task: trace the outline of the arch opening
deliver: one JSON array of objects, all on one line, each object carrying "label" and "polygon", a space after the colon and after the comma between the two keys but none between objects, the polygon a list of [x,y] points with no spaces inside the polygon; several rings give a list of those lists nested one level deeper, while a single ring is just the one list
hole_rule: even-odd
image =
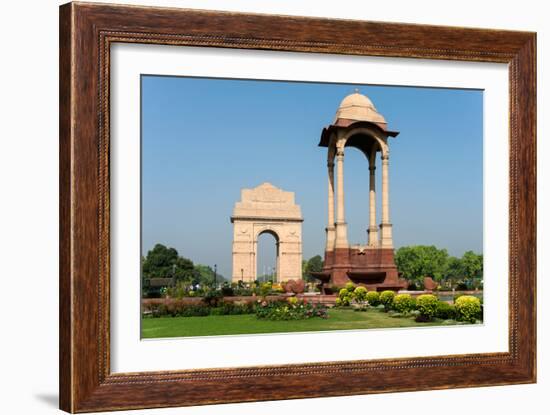
[{"label": "arch opening", "polygon": [[352,135],[346,140],[345,147],[350,147],[355,148],[361,151],[368,160],[372,152],[380,150],[380,145],[376,138],[371,135],[360,132]]},{"label": "arch opening", "polygon": [[370,199],[369,184],[370,174],[368,161],[369,155],[364,153],[364,151],[354,146],[349,146],[346,150],[345,156],[344,175],[344,201],[346,208],[346,221],[348,228],[348,241],[350,245],[367,245],[368,241],[367,230],[369,226],[370,208]]},{"label": "arch opening", "polygon": [[277,282],[279,279],[279,238],[276,232],[269,230],[264,230],[259,233],[257,237],[256,248],[256,256],[257,260],[256,269],[257,280],[261,282],[268,282],[266,281]]}]

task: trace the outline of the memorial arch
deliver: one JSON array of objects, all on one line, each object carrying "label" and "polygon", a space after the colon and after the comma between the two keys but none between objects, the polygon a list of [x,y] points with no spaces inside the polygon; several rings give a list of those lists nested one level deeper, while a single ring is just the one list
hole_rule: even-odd
[{"label": "memorial arch", "polygon": [[257,256],[258,238],[261,234],[268,233],[275,237],[277,253],[276,268],[276,281],[281,282],[290,279],[302,279],[302,218],[300,206],[295,203],[294,193],[282,190],[269,183],[264,183],[253,189],[242,189],[240,201],[236,203],[231,218],[233,225],[233,267],[232,278],[234,282],[241,280],[247,282],[255,281],[257,277]]}]

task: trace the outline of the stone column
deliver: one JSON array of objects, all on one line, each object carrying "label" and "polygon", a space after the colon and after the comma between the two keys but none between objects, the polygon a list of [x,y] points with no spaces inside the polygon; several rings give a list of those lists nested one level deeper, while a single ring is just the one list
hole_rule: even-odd
[{"label": "stone column", "polygon": [[252,282],[256,280],[257,278],[257,241],[256,239],[253,243],[253,247],[251,251],[251,257],[250,274],[249,281]]},{"label": "stone column", "polygon": [[327,164],[328,170],[328,221],[326,231],[326,250],[331,252],[334,248],[335,244],[335,229],[334,206],[334,160],[329,160]]},{"label": "stone column", "polygon": [[376,224],[376,200],[375,177],[375,159],[374,156],[369,164],[369,227],[367,231],[368,233],[368,246],[378,246],[378,228]]},{"label": "stone column", "polygon": [[276,244],[276,255],[275,278],[274,278],[276,282],[280,282],[282,280],[281,263],[280,258],[281,260],[281,241],[277,241]]},{"label": "stone column", "polygon": [[381,235],[381,243],[382,247],[387,248],[393,247],[392,234],[392,226],[390,222],[389,205],[389,154],[383,154],[382,157],[382,219],[380,227]]},{"label": "stone column", "polygon": [[344,194],[344,174],[343,170],[344,162],[344,152],[343,148],[338,148],[336,153],[337,175],[337,207],[336,230],[336,237],[335,248],[348,248],[347,233],[347,225],[345,221]]}]

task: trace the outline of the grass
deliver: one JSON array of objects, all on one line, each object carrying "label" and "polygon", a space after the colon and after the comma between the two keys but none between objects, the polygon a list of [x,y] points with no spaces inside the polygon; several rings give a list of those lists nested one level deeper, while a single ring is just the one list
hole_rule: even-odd
[{"label": "grass", "polygon": [[[416,323],[413,317],[391,317],[386,313],[376,310],[371,310],[364,312],[357,312],[352,310],[330,309],[328,319],[313,318],[308,320],[280,321],[258,320],[254,314],[195,317],[172,317],[146,318],[142,319],[142,338],[190,337],[197,336],[272,333],[362,329],[385,328],[418,327],[443,325],[442,319],[426,323]],[[460,324],[455,322],[450,322],[444,325],[453,324]]]}]

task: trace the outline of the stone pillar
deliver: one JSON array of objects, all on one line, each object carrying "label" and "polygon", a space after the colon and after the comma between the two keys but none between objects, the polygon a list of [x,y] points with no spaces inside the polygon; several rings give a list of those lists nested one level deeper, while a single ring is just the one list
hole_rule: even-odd
[{"label": "stone pillar", "polygon": [[344,162],[344,152],[343,148],[338,148],[336,153],[337,175],[337,207],[336,230],[336,237],[335,248],[348,248],[347,233],[347,225],[345,221],[344,194],[344,174],[343,170]]},{"label": "stone pillar", "polygon": [[326,231],[326,251],[332,251],[335,246],[335,229],[334,206],[334,160],[329,160],[327,164],[328,170],[328,221]]},{"label": "stone pillar", "polygon": [[253,247],[251,251],[251,257],[250,274],[249,281],[252,282],[256,280],[257,278],[257,238],[253,243]]},{"label": "stone pillar", "polygon": [[373,247],[378,246],[378,228],[376,224],[376,201],[375,178],[375,157],[373,157],[369,165],[369,227],[367,231],[368,233],[368,245]]},{"label": "stone pillar", "polygon": [[382,157],[382,219],[380,227],[381,235],[381,244],[383,248],[389,248],[393,247],[392,234],[392,226],[390,222],[389,205],[389,154],[383,154]]},{"label": "stone pillar", "polygon": [[281,282],[282,275],[281,270],[281,241],[277,240],[276,245],[276,261],[275,272],[275,276],[274,280],[277,282]]}]

